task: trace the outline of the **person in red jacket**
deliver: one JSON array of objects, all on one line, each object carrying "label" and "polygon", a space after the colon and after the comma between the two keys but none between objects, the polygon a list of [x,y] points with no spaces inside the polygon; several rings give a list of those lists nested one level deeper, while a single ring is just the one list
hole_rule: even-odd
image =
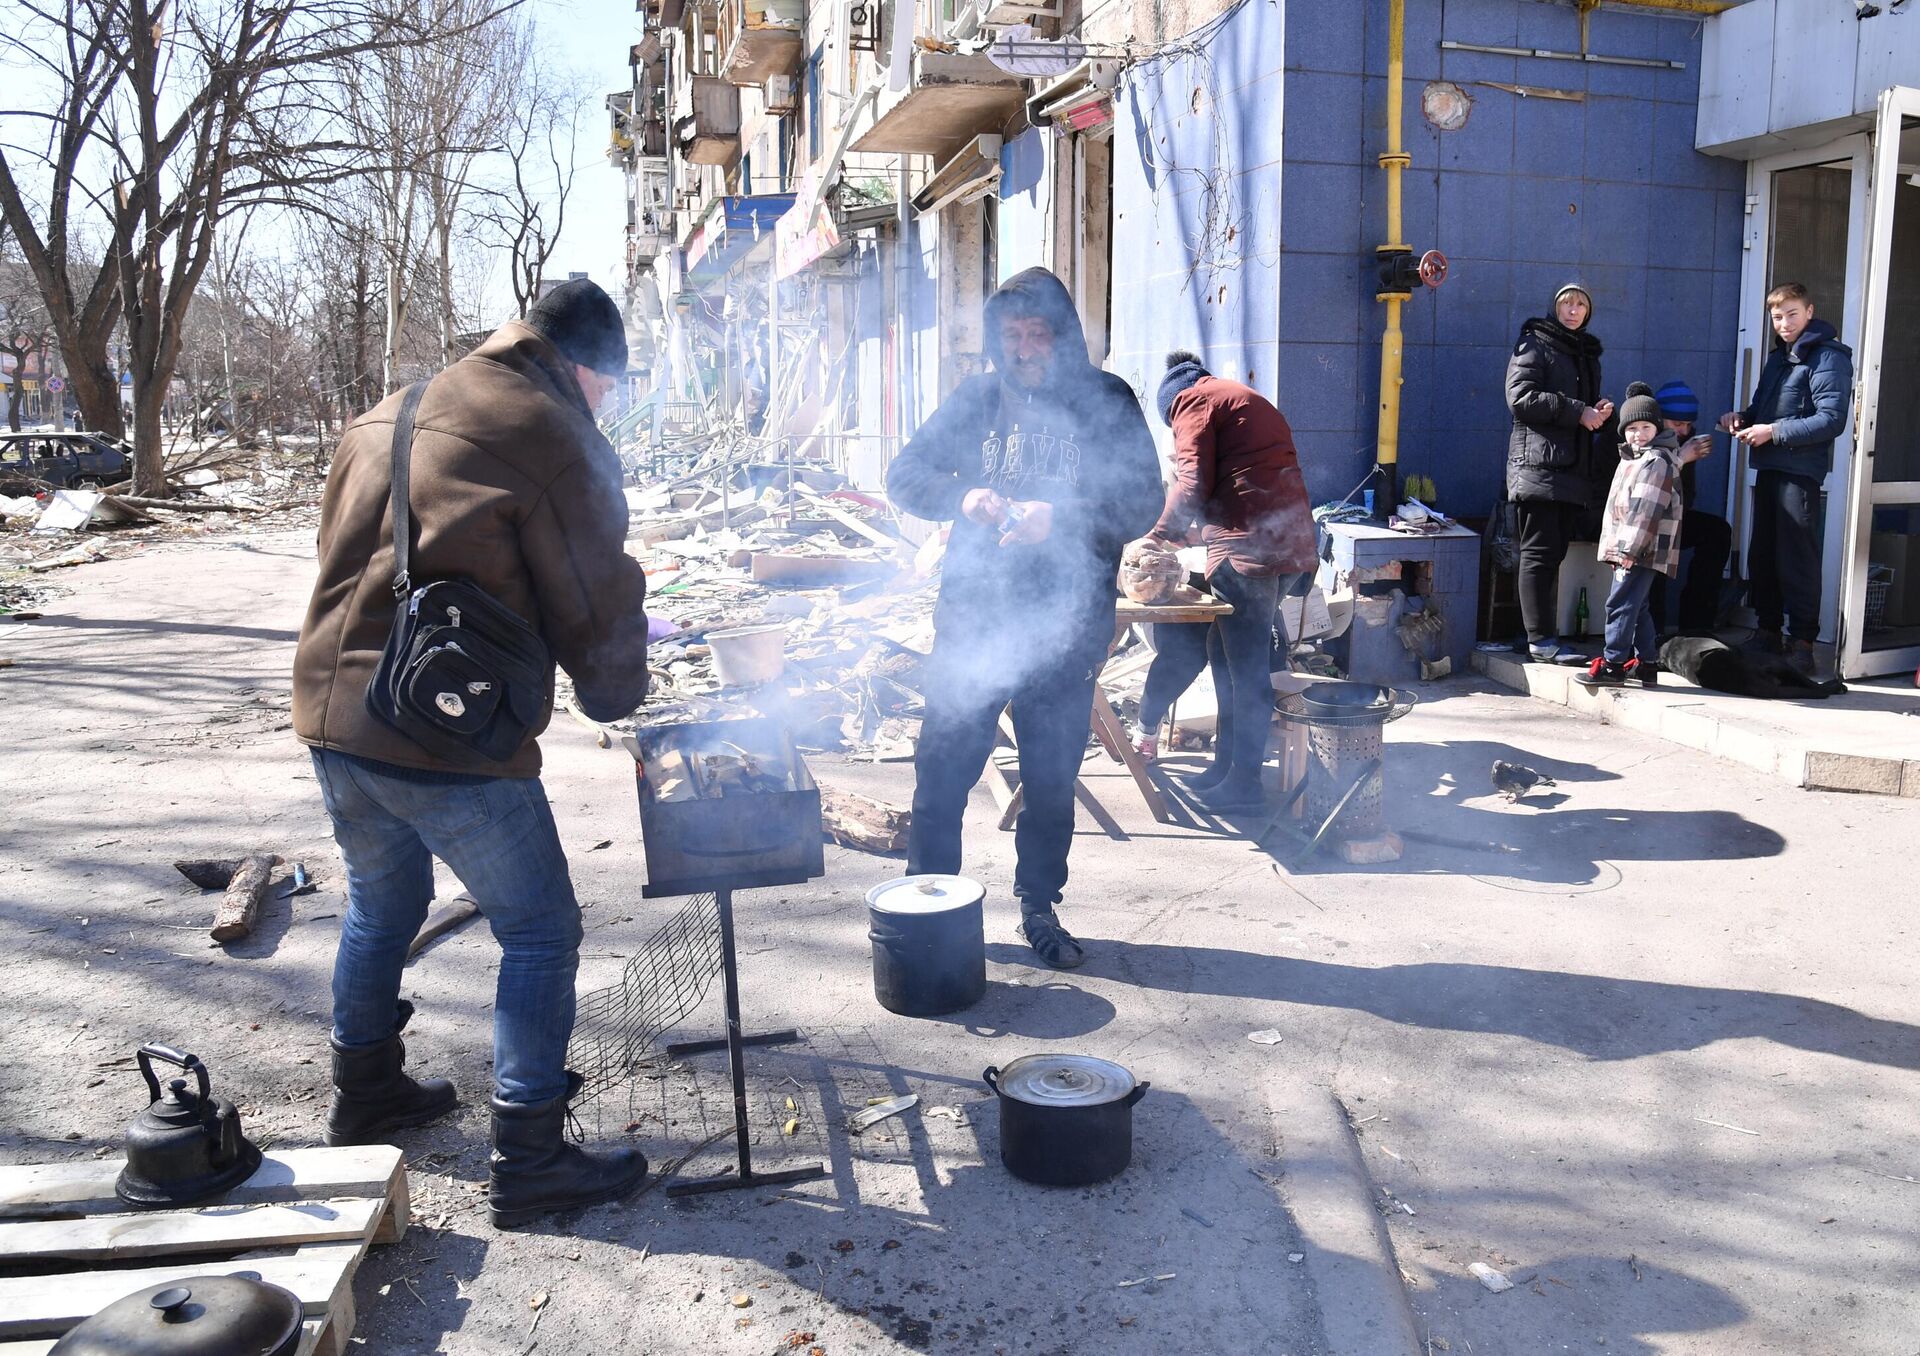
[{"label": "person in red jacket", "polygon": [[1211,375],[1198,355],[1177,350],[1167,355],[1167,370],[1158,392],[1158,408],[1174,435],[1174,476],[1161,518],[1150,535],[1170,542],[1182,539],[1195,525],[1207,550],[1207,580],[1216,597],[1233,605],[1234,613],[1215,622],[1207,646],[1220,708],[1212,767],[1189,783],[1203,807],[1219,812],[1257,808],[1266,802],[1261,776],[1273,712],[1270,653],[1278,603],[1315,565],[1314,530],[1291,429],[1281,411],[1250,387]]}]

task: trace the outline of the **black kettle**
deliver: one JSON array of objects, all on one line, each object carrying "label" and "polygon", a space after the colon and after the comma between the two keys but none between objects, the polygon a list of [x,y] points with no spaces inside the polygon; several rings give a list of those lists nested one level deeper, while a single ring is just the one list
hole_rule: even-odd
[{"label": "black kettle", "polygon": [[[198,1057],[157,1043],[141,1046],[136,1057],[152,1102],[125,1131],[126,1164],[114,1184],[117,1197],[139,1210],[190,1205],[221,1194],[251,1177],[262,1161],[261,1151],[243,1136],[238,1113],[231,1100],[211,1096],[208,1070]],[[174,1065],[193,1075],[198,1088],[189,1092],[186,1078],[171,1078],[164,1093],[152,1066],[155,1059]]]}]

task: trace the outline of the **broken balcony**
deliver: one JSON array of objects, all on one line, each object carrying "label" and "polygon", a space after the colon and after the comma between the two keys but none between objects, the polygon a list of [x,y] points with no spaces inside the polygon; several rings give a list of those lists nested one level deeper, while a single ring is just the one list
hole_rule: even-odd
[{"label": "broken balcony", "polygon": [[725,79],[738,86],[762,86],[775,77],[791,76],[800,69],[803,57],[805,0],[721,0],[718,24],[720,43],[724,56],[720,65]]},{"label": "broken balcony", "polygon": [[723,166],[730,164],[740,153],[741,107],[738,87],[722,78],[710,76],[690,76],[676,94],[673,139],[684,158],[691,164]]},{"label": "broken balcony", "polygon": [[850,145],[855,151],[947,155],[967,139],[981,133],[1001,131],[1011,117],[1021,111],[1027,91],[1024,79],[999,68],[985,56],[916,49],[912,54],[910,77],[903,90],[882,92],[876,107],[874,123]]}]

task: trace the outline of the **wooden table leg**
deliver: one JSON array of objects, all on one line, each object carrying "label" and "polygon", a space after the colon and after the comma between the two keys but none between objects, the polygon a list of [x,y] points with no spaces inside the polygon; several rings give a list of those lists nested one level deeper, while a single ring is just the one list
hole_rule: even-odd
[{"label": "wooden table leg", "polygon": [[1092,714],[1093,731],[1100,742],[1121,761],[1134,781],[1150,811],[1158,822],[1173,822],[1173,815],[1159,789],[1152,779],[1147,763],[1131,746],[1122,723],[1101,688],[1095,684]]}]

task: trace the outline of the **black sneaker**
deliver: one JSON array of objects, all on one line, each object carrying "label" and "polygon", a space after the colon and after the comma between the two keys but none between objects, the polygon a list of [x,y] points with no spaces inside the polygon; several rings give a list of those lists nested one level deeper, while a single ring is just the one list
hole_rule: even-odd
[{"label": "black sneaker", "polygon": [[1649,688],[1657,687],[1659,683],[1659,667],[1657,663],[1636,659],[1627,662],[1625,668],[1628,681]]},{"label": "black sneaker", "polygon": [[1028,912],[1023,914],[1022,931],[1025,940],[1044,964],[1055,969],[1071,969],[1079,967],[1085,959],[1084,949],[1062,926],[1056,914],[1050,910],[1045,912]]},{"label": "black sneaker", "polygon": [[1576,675],[1576,681],[1589,689],[1625,687],[1628,677],[1627,666],[1609,661],[1602,656],[1593,660],[1585,670]]}]

